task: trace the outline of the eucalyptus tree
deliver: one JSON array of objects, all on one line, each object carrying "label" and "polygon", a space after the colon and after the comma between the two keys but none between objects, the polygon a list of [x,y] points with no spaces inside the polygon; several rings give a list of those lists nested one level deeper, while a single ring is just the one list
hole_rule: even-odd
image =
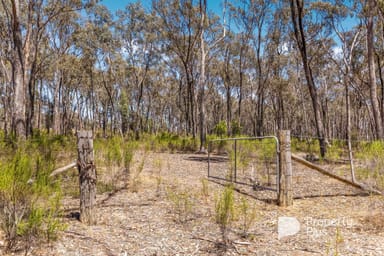
[{"label": "eucalyptus tree", "polygon": [[80,126],[84,125],[89,126],[94,131],[95,131],[100,110],[103,110],[100,102],[100,98],[103,93],[105,93],[105,87],[102,79],[106,78],[101,74],[109,68],[108,62],[108,56],[113,51],[115,43],[112,36],[112,32],[110,28],[112,27],[112,19],[111,14],[107,8],[101,5],[95,5],[87,10],[87,17],[80,22],[81,26],[74,34],[74,47],[81,64],[82,78],[82,86],[78,88],[78,92],[84,101],[84,106],[81,106],[84,112],[79,115],[80,121],[86,121],[84,122],[80,122]]},{"label": "eucalyptus tree", "polygon": [[[127,83],[124,89],[125,90],[131,105],[131,111],[134,115],[133,118],[135,137],[139,139],[139,133],[143,128],[143,118],[145,115],[144,99],[149,97],[150,81],[149,75],[152,68],[156,66],[160,56],[159,30],[156,26],[156,19],[158,18],[151,14],[146,12],[139,2],[127,5],[124,11],[117,12],[118,19],[116,23],[115,32],[121,47],[120,53],[125,61],[127,69]],[[149,108],[149,102],[145,103]]]},{"label": "eucalyptus tree", "polygon": [[0,12],[4,14],[3,24],[5,28],[2,34],[2,40],[6,42],[6,46],[9,51],[7,62],[11,64],[12,82],[14,89],[13,103],[14,107],[13,115],[13,130],[18,138],[23,139],[29,134],[28,127],[32,126],[26,122],[32,122],[26,118],[27,104],[27,96],[33,105],[33,92],[39,59],[40,43],[46,38],[46,26],[63,13],[69,12],[80,9],[84,6],[82,2],[71,0],[55,2],[39,0],[35,1],[17,0],[3,0],[0,6]]},{"label": "eucalyptus tree", "polygon": [[62,134],[64,130],[62,113],[64,113],[63,95],[64,89],[69,81],[71,72],[65,72],[69,69],[73,69],[73,62],[67,60],[71,58],[71,49],[73,45],[73,35],[75,31],[79,29],[77,22],[80,15],[76,12],[65,12],[47,24],[46,32],[47,34],[47,41],[45,44],[45,50],[40,54],[45,56],[46,68],[43,75],[46,82],[51,85],[52,91],[53,108],[52,110],[53,118],[52,127],[54,134]]},{"label": "eucalyptus tree", "polygon": [[[240,56],[239,63],[240,88],[242,89],[244,72],[243,67],[247,60],[247,52],[253,62],[254,68],[246,72],[253,72],[249,75],[251,79],[256,81],[256,84],[252,84],[254,89],[249,96],[253,98],[255,108],[253,112],[255,123],[255,135],[260,136],[264,133],[263,129],[264,115],[265,100],[268,81],[269,64],[265,58],[263,58],[264,49],[266,45],[265,32],[270,22],[270,18],[274,15],[270,15],[273,11],[272,7],[273,1],[240,1],[234,8],[234,19],[240,31],[242,31],[241,37],[242,43],[239,56]],[[248,45],[252,46],[252,55],[247,49]],[[240,95],[242,100],[242,92]]]},{"label": "eucalyptus tree", "polygon": [[289,21],[289,13],[282,3],[275,4],[275,10],[273,14],[273,20],[268,28],[267,43],[265,49],[265,55],[268,59],[270,64],[270,81],[269,96],[275,118],[276,129],[294,129],[292,122],[289,122],[289,116],[296,118],[299,118],[296,112],[288,110],[296,105],[293,101],[291,95],[296,96],[294,90],[289,86],[291,86],[289,74],[292,73],[290,69],[290,57],[289,50],[291,46],[289,38],[289,31],[288,27]]},{"label": "eucalyptus tree", "polygon": [[161,26],[162,37],[169,57],[176,57],[180,63],[181,67],[177,75],[182,83],[180,96],[182,97],[183,104],[181,104],[186,124],[186,132],[196,138],[197,128],[197,124],[196,115],[197,117],[196,99],[197,95],[196,90],[196,72],[198,60],[198,48],[200,40],[201,26],[200,27],[201,19],[197,3],[193,0],[153,0],[153,9],[161,20],[160,26]]},{"label": "eucalyptus tree", "polygon": [[377,13],[377,8],[375,0],[368,0],[366,8],[366,29],[367,51],[367,57],[369,77],[368,84],[369,82],[370,94],[371,102],[375,125],[375,134],[377,139],[384,139],[383,121],[383,117],[380,112],[377,91],[376,70],[375,66],[374,45],[375,38],[374,29],[374,23],[375,17]]},{"label": "eucalyptus tree", "polygon": [[[226,101],[226,113],[227,135],[230,136],[231,134],[232,113],[233,105],[232,96],[236,82],[236,72],[235,63],[237,56],[237,48],[243,49],[243,44],[239,41],[237,36],[229,31],[228,35],[221,48],[222,52],[221,54],[223,59],[220,63],[221,70],[220,74],[223,86],[223,90],[222,94],[225,95]],[[241,85],[239,82],[239,89],[241,95],[243,90],[242,81],[243,83],[242,75],[240,75]],[[238,65],[240,70],[239,73],[242,74],[243,64]],[[239,94],[239,109],[241,104],[241,97]],[[240,62],[242,62],[241,54],[240,56]],[[240,121],[240,116],[237,120]],[[243,53],[240,50],[240,54]]]},{"label": "eucalyptus tree", "polygon": [[351,117],[351,99],[350,95],[351,87],[356,87],[354,80],[354,75],[352,71],[354,58],[353,57],[354,52],[357,45],[361,40],[362,35],[361,30],[361,25],[354,28],[346,29],[343,23],[346,17],[353,14],[351,6],[336,1],[336,3],[320,3],[317,9],[323,13],[325,19],[330,23],[332,28],[340,42],[340,45],[336,49],[340,49],[329,59],[332,59],[341,73],[339,79],[342,84],[343,84],[345,92],[345,109],[346,117],[345,122],[346,130],[346,136],[349,154],[350,165],[352,181],[355,181],[355,176],[352,150],[351,135],[352,128]]},{"label": "eucalyptus tree", "polygon": [[314,116],[317,135],[319,141],[321,157],[324,157],[326,153],[326,136],[323,116],[321,115],[322,109],[318,91],[313,72],[313,65],[311,61],[314,55],[310,56],[317,51],[309,43],[309,39],[318,37],[321,33],[323,28],[321,21],[317,25],[315,20],[311,19],[311,12],[308,5],[310,1],[306,2],[303,0],[290,0],[289,2],[290,6],[292,27],[297,47],[301,57],[304,72],[308,89],[310,94]]},{"label": "eucalyptus tree", "polygon": [[205,153],[205,148],[207,127],[206,126],[205,95],[207,79],[206,64],[208,59],[212,57],[217,52],[218,44],[225,39],[226,35],[226,22],[225,18],[226,14],[227,3],[228,2],[224,1],[223,8],[223,19],[222,32],[219,28],[222,26],[217,23],[219,21],[216,16],[211,13],[207,12],[207,0],[200,0],[199,4],[200,20],[200,72],[198,82],[198,95],[199,117],[199,124],[200,146],[200,152]]}]

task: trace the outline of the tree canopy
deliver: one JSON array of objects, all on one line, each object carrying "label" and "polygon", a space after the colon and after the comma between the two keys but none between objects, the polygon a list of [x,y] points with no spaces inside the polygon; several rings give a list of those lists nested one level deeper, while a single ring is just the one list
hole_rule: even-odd
[{"label": "tree canopy", "polygon": [[171,132],[200,138],[203,148],[207,133],[213,133],[218,124],[226,123],[228,136],[237,133],[259,136],[273,134],[279,129],[290,129],[292,134],[318,137],[324,151],[327,138],[347,138],[382,139],[384,135],[384,54],[384,2],[379,0],[353,1],[330,0],[326,1],[305,0],[275,1],[244,0],[240,1],[222,1],[222,12],[208,10],[206,0],[153,0],[151,6],[144,7],[139,0],[112,14],[101,2],[71,0],[59,1],[3,0],[0,5],[0,85],[0,126],[6,135],[16,135],[20,140],[40,130],[57,134],[68,134],[83,128],[91,129],[103,136],[114,134],[131,135],[138,138],[144,133]]}]

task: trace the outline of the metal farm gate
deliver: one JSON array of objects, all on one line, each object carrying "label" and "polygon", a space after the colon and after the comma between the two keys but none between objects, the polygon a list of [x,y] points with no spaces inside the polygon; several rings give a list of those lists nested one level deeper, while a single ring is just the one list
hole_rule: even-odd
[{"label": "metal farm gate", "polygon": [[263,137],[233,138],[210,140],[208,146],[208,178],[211,178],[243,185],[249,186],[256,190],[260,189],[276,191],[279,191],[279,142],[276,136],[267,136]]}]

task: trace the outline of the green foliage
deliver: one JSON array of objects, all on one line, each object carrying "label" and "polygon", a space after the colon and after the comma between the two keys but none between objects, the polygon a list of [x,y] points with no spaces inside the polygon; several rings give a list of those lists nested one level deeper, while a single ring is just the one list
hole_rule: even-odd
[{"label": "green foliage", "polygon": [[96,184],[96,187],[97,193],[102,194],[108,192],[112,192],[116,190],[116,185],[114,184],[114,180],[113,180],[106,182],[102,181],[98,181]]},{"label": "green foliage", "polygon": [[239,209],[239,215],[241,223],[241,235],[244,239],[249,237],[249,230],[251,226],[256,219],[258,213],[255,205],[254,204],[251,208],[248,201],[245,197],[241,197],[240,203],[237,208]]},{"label": "green foliage", "polygon": [[[335,161],[340,159],[343,158],[343,154],[346,153],[347,145],[346,147],[345,142],[338,140],[333,140],[329,146],[328,145],[327,150],[325,158],[329,160],[333,160]],[[346,155],[345,157],[347,157]]]},{"label": "green foliage", "polygon": [[107,142],[106,147],[107,145],[106,151],[106,155],[107,165],[111,166],[112,165],[116,165],[119,167],[121,166],[123,158],[122,146],[123,144],[122,138],[119,136],[115,136],[107,140]]},{"label": "green foliage", "polygon": [[318,154],[319,152],[319,143],[317,139],[307,138],[292,138],[291,143],[291,148],[292,152],[305,152],[308,154]]},{"label": "green foliage", "polygon": [[54,152],[54,148],[62,143],[55,144],[57,141],[49,139],[45,137],[26,142],[24,146],[14,151],[12,155],[0,159],[0,220],[1,228],[5,235],[8,249],[12,249],[19,240],[24,240],[27,251],[33,239],[45,238],[49,240],[55,238],[57,231],[64,227],[57,218],[60,214],[60,203],[61,195],[59,182],[52,183],[48,177],[54,166],[55,157]]},{"label": "green foliage", "polygon": [[363,162],[364,167],[356,168],[356,175],[358,179],[364,179],[362,180],[372,179],[377,187],[380,189],[384,189],[384,141],[375,141],[371,142],[368,142],[360,144],[359,148],[355,154],[355,157]]},{"label": "green foliage", "polygon": [[215,220],[218,225],[219,225],[221,232],[224,245],[226,245],[228,241],[227,232],[228,234],[228,229],[232,222],[234,221],[235,217],[235,211],[234,192],[233,185],[227,185],[223,191],[219,198],[216,199],[215,208]]},{"label": "green foliage", "polygon": [[356,158],[358,158],[370,161],[371,160],[383,160],[380,158],[384,158],[384,141],[374,141],[372,142],[365,142],[360,144],[359,149],[355,154]]},{"label": "green foliage", "polygon": [[164,132],[155,136],[146,136],[144,140],[145,140],[145,144],[149,145],[149,149],[159,152],[169,152],[174,153],[178,151],[186,152],[195,151],[197,147],[197,143],[196,140],[191,137],[185,137],[174,134]]},{"label": "green foliage", "polygon": [[167,188],[167,196],[168,200],[172,203],[173,210],[176,214],[177,218],[174,220],[178,223],[185,223],[190,219],[193,212],[193,207],[194,205],[192,196],[187,189],[185,190],[181,190],[169,188]]},{"label": "green foliage", "polygon": [[[207,138],[207,142],[210,142],[211,140],[211,144],[210,151],[212,152],[216,152],[219,154],[227,153],[230,152],[231,148],[230,149],[231,143],[225,140],[220,140],[223,138],[219,138],[215,135],[208,135]],[[220,141],[212,141],[214,140],[218,140]]]},{"label": "green foliage", "polygon": [[124,166],[127,170],[129,174],[129,172],[132,162],[134,154],[134,150],[136,149],[135,145],[134,145],[130,143],[126,143],[124,149]]},{"label": "green foliage", "polygon": [[144,168],[145,163],[147,155],[145,151],[142,159],[139,165],[136,170],[132,173],[131,174],[129,180],[129,187],[131,191],[132,192],[137,193],[141,184],[141,176],[140,176]]},{"label": "green foliage", "polygon": [[207,199],[209,196],[209,191],[208,180],[206,178],[202,178],[201,180],[202,186],[202,194],[206,200],[207,200]]},{"label": "green foliage", "polygon": [[[115,136],[107,139],[105,138],[98,138],[94,140],[94,149],[95,153],[96,165],[100,170],[108,170],[109,179],[107,182],[99,181],[97,185],[97,189],[99,193],[109,192],[117,190],[117,186],[121,180],[122,176],[124,177],[125,186],[129,182],[128,180],[131,175],[132,164],[135,153],[139,146],[139,142],[135,141],[119,136]],[[124,169],[120,168],[124,166]]]},{"label": "green foliage", "polygon": [[220,121],[214,128],[214,133],[221,138],[223,138],[227,133],[227,125],[225,121]]},{"label": "green foliage", "polygon": [[241,129],[242,129],[239,122],[237,121],[232,121],[231,124],[231,130],[232,136],[239,136],[241,133]]},{"label": "green foliage", "polygon": [[229,150],[231,176],[234,172],[236,164],[237,173],[244,175],[246,171],[250,176],[250,171],[254,166],[255,163],[259,165],[255,167],[260,171],[257,173],[262,174],[261,170],[264,170],[267,174],[272,169],[271,165],[276,159],[276,143],[274,139],[270,138],[260,139],[238,140],[236,143],[236,158],[235,155],[234,146],[232,146],[233,149]]},{"label": "green foliage", "polygon": [[115,136],[107,139],[103,138],[98,138],[94,140],[94,150],[96,154],[96,164],[99,166],[103,166],[105,165],[109,167],[114,166],[121,167],[123,164],[126,169],[129,166],[132,160],[134,152],[138,146],[137,142],[133,141],[128,141],[123,137],[119,136]]},{"label": "green foliage", "polygon": [[156,187],[157,195],[160,195],[162,180],[162,176],[161,176],[163,165],[163,161],[162,163],[161,159],[156,159],[154,164],[155,170],[156,176],[155,174],[156,183]]},{"label": "green foliage", "polygon": [[326,255],[339,256],[340,254],[340,246],[344,241],[344,239],[342,235],[339,227],[337,227],[336,230],[335,234],[335,238],[334,241],[329,241],[328,244],[327,248]]}]

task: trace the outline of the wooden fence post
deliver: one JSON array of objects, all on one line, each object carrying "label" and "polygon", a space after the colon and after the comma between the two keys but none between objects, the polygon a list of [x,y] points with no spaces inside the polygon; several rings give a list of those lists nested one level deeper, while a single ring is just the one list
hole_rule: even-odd
[{"label": "wooden fence post", "polygon": [[288,206],[293,205],[292,186],[292,167],[291,152],[290,131],[288,130],[279,130],[278,134],[280,154],[279,157],[279,182],[278,201],[279,206]]},{"label": "wooden fence post", "polygon": [[96,202],[96,180],[97,182],[96,168],[94,163],[93,140],[93,136],[92,131],[78,131],[77,136],[78,160],[77,164],[79,172],[80,198],[80,222],[86,223],[90,225],[95,224],[94,211],[95,206]]}]

